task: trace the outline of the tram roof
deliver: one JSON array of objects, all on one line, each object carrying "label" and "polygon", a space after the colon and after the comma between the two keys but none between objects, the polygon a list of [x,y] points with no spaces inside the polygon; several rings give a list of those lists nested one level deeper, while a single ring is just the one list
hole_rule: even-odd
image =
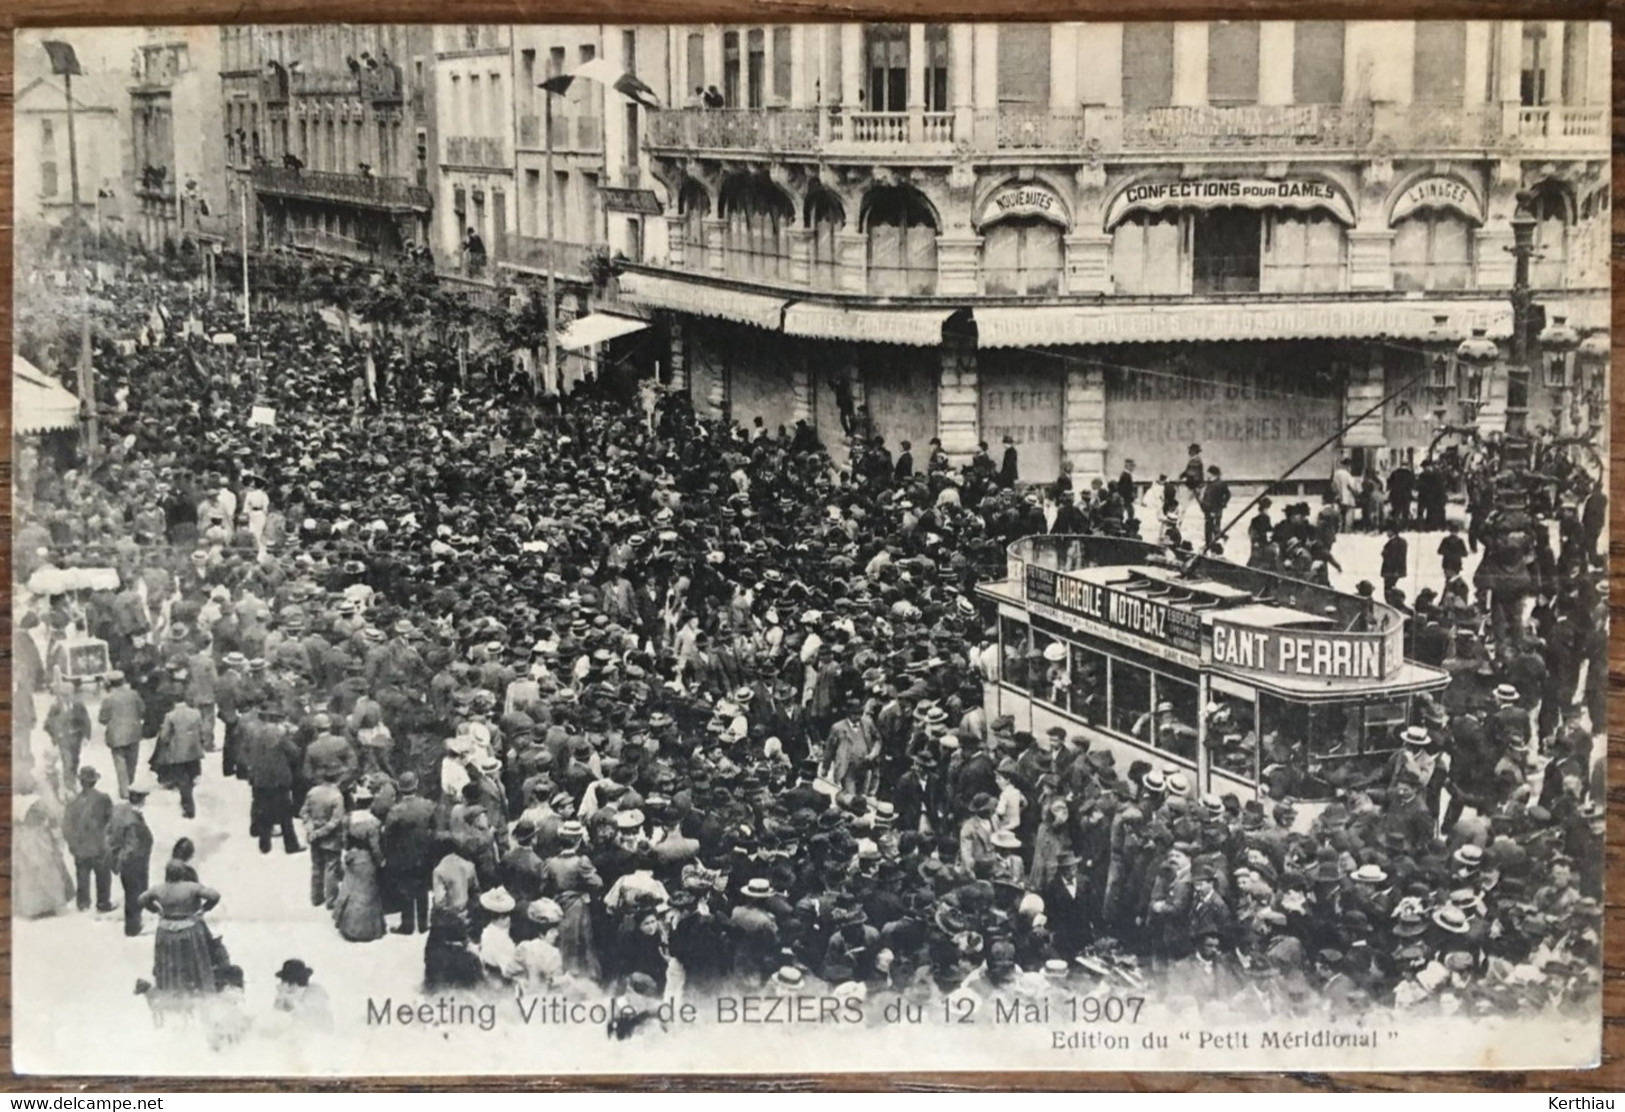
[{"label": "tram roof", "polygon": [[1403,614],[1381,602],[1287,576],[1210,557],[1176,553],[1163,546],[1132,538],[1053,534],[1021,538],[1007,547],[1007,555],[1022,567],[1037,566],[1159,602],[1171,608],[1205,616],[1221,614],[1228,622],[1264,628],[1287,627],[1323,630],[1350,630],[1358,627],[1373,633],[1398,629],[1403,623]]}]

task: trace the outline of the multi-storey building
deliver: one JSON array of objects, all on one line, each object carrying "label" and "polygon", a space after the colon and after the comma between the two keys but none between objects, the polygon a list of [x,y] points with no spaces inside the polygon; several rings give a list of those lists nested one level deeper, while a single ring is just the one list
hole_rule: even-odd
[{"label": "multi-storey building", "polygon": [[129,235],[149,248],[191,240],[216,242],[220,239],[222,215],[227,199],[224,151],[214,139],[222,131],[220,98],[215,76],[218,72],[219,42],[213,31],[200,28],[186,31],[150,27],[132,54],[129,121],[132,155],[127,193],[133,198],[127,222]]},{"label": "multi-storey building", "polygon": [[228,108],[227,145],[240,188],[251,188],[258,209],[261,245],[294,248],[366,262],[383,262],[398,256],[407,246],[428,242],[433,202],[431,174],[433,142],[432,30],[412,25],[320,24],[223,29],[222,90]]},{"label": "multi-storey building", "polygon": [[[73,208],[70,176],[67,102],[61,77],[37,76],[20,83],[15,99],[15,217],[20,234],[29,234],[62,224]],[[80,213],[88,225],[115,235],[122,223],[125,170],[129,155],[129,134],[123,123],[124,77],[93,73],[72,79],[80,192]]]},{"label": "multi-storey building", "polygon": [[[439,134],[434,245],[441,263],[475,277],[489,276],[489,268],[500,263],[516,224],[515,176],[516,108],[513,54],[514,30],[502,25],[445,25],[434,28],[434,74]],[[465,257],[464,244],[470,230],[477,232],[486,250],[483,264]]]},{"label": "multi-storey building", "polygon": [[[672,373],[702,411],[775,426],[807,418],[836,443],[856,404],[890,444],[938,437],[957,458],[1008,435],[1019,445],[1023,478],[1048,481],[1068,459],[1080,475],[1112,474],[1133,454],[1142,477],[1180,470],[1191,442],[1238,480],[1270,480],[1389,393],[1400,395],[1342,437],[1342,448],[1372,454],[1425,451],[1444,407],[1472,388],[1483,429],[1542,425],[1564,385],[1513,367],[1483,376],[1424,373],[1473,328],[1503,342],[1511,334],[1514,223],[1533,218],[1532,287],[1546,313],[1584,328],[1607,325],[1609,36],[1606,25],[1568,22],[1240,22],[1225,23],[734,26],[668,28],[662,42],[670,107],[648,118],[644,164],[663,195],[665,236],[644,236],[620,280],[621,296],[664,312]],[[1325,458],[1304,473],[1323,478]]]}]

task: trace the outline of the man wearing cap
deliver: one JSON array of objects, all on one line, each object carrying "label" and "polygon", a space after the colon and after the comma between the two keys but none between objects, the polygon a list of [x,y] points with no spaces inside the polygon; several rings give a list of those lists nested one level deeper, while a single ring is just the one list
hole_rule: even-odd
[{"label": "man wearing cap", "polygon": [[157,785],[149,775],[143,774],[128,783],[125,799],[113,806],[106,830],[109,866],[119,876],[122,889],[124,917],[124,933],[130,937],[139,936],[142,930],[142,909],[140,898],[148,889],[150,861],[154,840],[143,813],[146,800]]},{"label": "man wearing cap", "polygon": [[79,768],[82,747],[91,734],[90,717],[76,680],[62,679],[53,684],[53,699],[45,717],[44,728],[59,752],[61,773],[65,781],[62,786],[64,794],[71,793],[73,786],[70,780]]},{"label": "man wearing cap", "polygon": [[111,869],[109,863],[108,829],[114,806],[110,798],[96,787],[100,774],[89,766],[78,769],[79,792],[66,803],[62,826],[64,839],[75,866],[77,908],[83,912],[91,906],[91,882],[94,877],[96,910],[103,913],[113,910],[111,899]]},{"label": "man wearing cap", "polygon": [[128,786],[134,778],[144,727],[146,711],[144,700],[126,681],[124,673],[115,669],[107,675],[108,689],[97,716],[105,731],[105,740],[112,754],[118,789],[121,798],[128,798]]}]

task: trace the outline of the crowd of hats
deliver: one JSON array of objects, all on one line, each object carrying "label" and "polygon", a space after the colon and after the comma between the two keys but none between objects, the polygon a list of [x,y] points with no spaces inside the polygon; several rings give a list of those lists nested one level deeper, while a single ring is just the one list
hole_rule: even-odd
[{"label": "crowd of hats", "polygon": [[[352,803],[413,788],[437,796],[449,762],[498,791],[500,841],[540,841],[534,816],[578,814],[549,832],[553,848],[580,845],[612,883],[653,840],[693,841],[658,867],[670,901],[657,909],[675,939],[696,916],[723,923],[706,946],[750,953],[695,957],[790,990],[953,992],[969,985],[1139,986],[1173,968],[1168,991],[1221,1003],[1223,975],[1257,982],[1252,1005],[1285,1013],[1331,997],[1379,1005],[1511,1010],[1593,991],[1600,909],[1600,817],[1586,781],[1534,797],[1514,782],[1439,840],[1424,816],[1439,802],[1377,784],[1327,808],[1308,830],[1291,805],[1198,794],[1187,772],[1141,762],[1126,770],[1081,735],[1030,735],[980,711],[993,631],[971,588],[1014,538],[1044,529],[1036,501],[996,485],[984,467],[956,471],[929,457],[908,479],[867,464],[842,472],[806,426],[754,439],[671,398],[647,412],[590,383],[556,410],[535,406],[521,384],[472,360],[465,378],[449,347],[379,355],[381,403],[352,409],[360,353],[294,308],[260,312],[252,335],[275,427],[247,425],[254,378],[220,352],[188,353],[182,340],[98,354],[109,453],[93,473],[40,467],[20,516],[19,564],[114,564],[183,587],[171,627],[195,649],[200,616],[230,618],[241,645],[215,644],[223,661],[267,676],[273,707],[314,734],[340,728],[324,711],[341,684],[370,693],[390,731],[384,769],[350,786]],[[196,540],[164,507],[224,487],[264,486],[274,509],[262,550],[238,523],[203,521]],[[845,717],[866,718],[883,744],[867,767],[833,770],[824,743]],[[115,635],[115,654],[143,685],[169,657]],[[114,297],[133,320],[158,296],[186,312],[177,292],[144,284]],[[772,944],[725,929],[745,906],[770,919]],[[515,897],[489,882],[479,904],[485,916],[515,915]],[[527,900],[523,919],[556,925],[559,903]],[[1449,729],[1417,722],[1405,741],[1437,746]],[[198,306],[210,331],[226,308]]]}]

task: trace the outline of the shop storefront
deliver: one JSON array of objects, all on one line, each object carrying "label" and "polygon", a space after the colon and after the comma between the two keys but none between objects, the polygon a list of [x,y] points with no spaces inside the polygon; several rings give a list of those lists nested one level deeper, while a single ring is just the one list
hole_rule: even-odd
[{"label": "shop storefront", "polygon": [[1066,372],[1065,361],[1053,355],[1037,351],[1001,350],[978,353],[980,438],[987,443],[996,463],[1002,458],[1002,439],[1010,437],[1018,451],[1018,478],[1025,483],[1049,483],[1057,478],[1061,466]]}]

